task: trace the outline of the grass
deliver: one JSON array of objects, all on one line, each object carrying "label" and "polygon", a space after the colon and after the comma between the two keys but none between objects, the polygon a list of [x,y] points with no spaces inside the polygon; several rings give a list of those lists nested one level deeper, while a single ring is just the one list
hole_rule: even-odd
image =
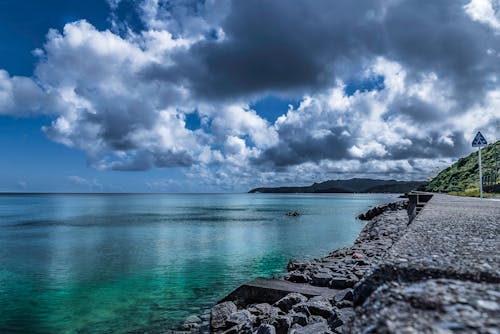
[{"label": "grass", "polygon": [[[452,191],[447,194],[457,196],[474,197],[480,197],[479,188],[469,188],[462,191]],[[484,198],[488,198],[499,197],[500,193],[487,193],[483,192],[483,196]]]}]

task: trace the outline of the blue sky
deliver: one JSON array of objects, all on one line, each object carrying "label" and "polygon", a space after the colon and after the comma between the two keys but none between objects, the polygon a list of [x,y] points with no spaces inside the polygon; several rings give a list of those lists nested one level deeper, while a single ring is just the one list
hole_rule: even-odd
[{"label": "blue sky", "polygon": [[[143,171],[124,172],[118,171],[101,171],[89,166],[86,160],[85,152],[56,143],[48,139],[40,129],[50,124],[53,118],[49,117],[22,118],[10,116],[0,115],[0,149],[4,154],[1,162],[2,168],[0,175],[0,191],[71,192],[102,191],[119,192],[182,191],[195,192],[205,190],[195,186],[186,188],[182,186],[170,185],[165,188],[152,189],[148,183],[180,178],[179,173],[176,169],[155,169]],[[62,0],[30,1],[21,2],[8,0],[0,2],[0,67],[13,75],[32,76],[36,58],[31,52],[45,43],[46,35],[49,29],[62,29],[65,24],[81,19],[85,19],[99,29],[110,29],[110,8],[108,2],[102,0],[74,1]],[[254,104],[255,110],[262,112],[263,117],[272,121],[287,111],[288,104],[297,102],[276,97],[266,97]],[[121,14],[129,21],[138,22],[133,18],[136,14],[123,8]],[[191,117],[187,124],[193,128],[199,127],[199,117]]]},{"label": "blue sky", "polygon": [[[499,12],[491,0],[445,1],[420,8],[417,0],[399,4],[382,1],[380,5],[304,1],[308,16],[279,0],[268,2],[172,0],[4,1],[0,1],[0,144],[0,191],[112,191],[164,192],[245,191],[254,186],[310,183],[333,178],[364,177],[407,179],[422,179],[471,150],[469,143],[476,130],[481,130],[491,142],[497,135],[494,125],[499,119]],[[443,29],[443,20],[453,23],[453,29]]]}]

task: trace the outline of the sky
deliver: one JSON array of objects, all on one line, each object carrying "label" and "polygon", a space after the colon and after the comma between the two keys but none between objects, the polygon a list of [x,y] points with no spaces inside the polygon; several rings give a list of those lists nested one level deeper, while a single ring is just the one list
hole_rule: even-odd
[{"label": "sky", "polygon": [[500,117],[500,0],[293,0],[44,0],[0,0],[0,191],[45,192],[241,192],[257,186],[304,185],[325,180],[364,177],[405,180],[425,180],[460,157],[472,152],[471,141],[479,129],[491,143],[498,138]]}]

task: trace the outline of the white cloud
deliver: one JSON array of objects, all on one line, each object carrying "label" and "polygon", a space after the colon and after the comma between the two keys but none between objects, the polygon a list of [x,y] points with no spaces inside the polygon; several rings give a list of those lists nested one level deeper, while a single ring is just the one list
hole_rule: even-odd
[{"label": "white cloud", "polygon": [[464,6],[466,13],[474,20],[486,24],[500,32],[500,6],[497,0],[471,0],[468,4]]},{"label": "white cloud", "polygon": [[[125,169],[138,170],[159,167],[188,166],[198,163],[206,164],[220,163],[225,160],[239,164],[251,156],[256,156],[260,150],[271,146],[277,142],[277,134],[273,127],[246,106],[231,104],[207,105],[192,98],[189,91],[180,83],[157,83],[144,77],[143,70],[148,66],[161,62],[163,66],[169,64],[171,53],[189,49],[192,40],[175,38],[167,31],[152,30],[122,37],[108,30],[99,31],[85,20],[66,25],[61,33],[55,30],[49,31],[44,49],[37,52],[40,60],[35,69],[35,79],[23,77],[10,77],[6,71],[0,71],[0,113],[19,114],[33,112],[51,113],[55,118],[50,126],[43,127],[45,132],[52,140],[86,151],[91,166],[100,169]],[[201,129],[193,131],[186,128],[185,116],[197,108],[212,122],[208,133]],[[236,155],[234,151],[235,140],[247,136],[249,140],[248,144],[243,140]],[[210,148],[219,141],[228,151],[225,157],[220,150]]]},{"label": "white cloud", "polygon": [[139,0],[140,17],[148,29],[159,30],[167,30],[175,34],[175,35],[199,39],[205,34],[209,32],[217,31],[218,37],[222,38],[224,34],[219,25],[221,21],[226,15],[229,10],[231,4],[229,0],[210,0],[201,2],[194,0],[182,0],[178,1],[158,0]]},{"label": "white cloud", "polygon": [[68,180],[78,185],[87,187],[91,188],[95,188],[99,189],[103,187],[101,183],[96,179],[87,179],[76,175],[72,175],[67,177]]},{"label": "white cloud", "polygon": [[215,135],[223,136],[230,135],[237,136],[248,135],[254,144],[259,148],[266,148],[275,145],[278,139],[276,131],[267,121],[262,118],[254,111],[245,106],[230,104],[215,110],[213,108],[205,109],[206,112],[213,118],[212,123],[212,130]]},{"label": "white cloud", "polygon": [[18,116],[26,116],[35,113],[43,113],[48,111],[43,109],[44,105],[50,101],[54,102],[54,94],[46,93],[31,78],[15,76],[11,78],[6,71],[0,69],[0,114],[12,114]]},{"label": "white cloud", "polygon": [[[189,47],[189,42],[181,39],[174,40],[168,32],[151,31],[132,36],[130,41],[108,31],[99,31],[85,20],[65,25],[62,33],[53,30],[49,32],[43,55],[35,70],[36,77],[47,92],[55,92],[60,98],[55,112],[57,116],[51,125],[43,129],[50,138],[66,145],[83,149],[88,155],[90,163],[96,168],[139,169],[165,166],[189,165],[199,149],[195,133],[185,128],[183,108],[190,108],[186,90],[180,85],[160,85],[141,79],[141,70],[146,66],[159,61],[168,60],[168,53],[176,49]],[[52,110],[55,106],[47,103],[44,110]]]}]

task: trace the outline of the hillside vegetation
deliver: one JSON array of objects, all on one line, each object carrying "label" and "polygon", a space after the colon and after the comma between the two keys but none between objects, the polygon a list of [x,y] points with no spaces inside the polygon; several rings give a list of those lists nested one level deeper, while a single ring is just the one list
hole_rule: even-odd
[{"label": "hillside vegetation", "polygon": [[[427,184],[423,188],[425,191],[440,192],[466,192],[472,194],[477,192],[479,185],[478,153],[476,149],[475,151],[466,157],[460,159],[455,163],[442,171]],[[483,176],[493,175],[495,172],[495,154],[498,154],[497,159],[500,159],[500,141],[497,142],[481,149]],[[500,182],[497,176],[497,183]],[[498,162],[500,166],[500,160]]]}]

